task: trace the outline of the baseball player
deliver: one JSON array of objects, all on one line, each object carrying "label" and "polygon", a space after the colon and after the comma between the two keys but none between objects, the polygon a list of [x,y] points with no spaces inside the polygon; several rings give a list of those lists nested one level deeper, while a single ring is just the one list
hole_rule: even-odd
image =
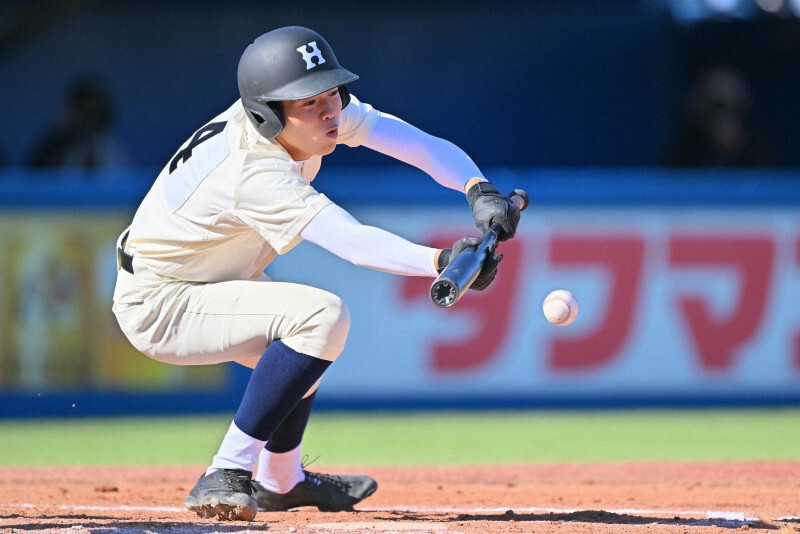
[{"label": "baseball player", "polygon": [[[364,475],[331,475],[308,472],[301,463],[301,441],[322,374],[343,350],[349,327],[348,309],[338,296],[313,287],[271,280],[262,273],[276,255],[287,253],[302,240],[308,240],[357,265],[401,275],[435,277],[459,252],[480,242],[478,237],[463,238],[444,251],[415,244],[384,230],[362,224],[311,185],[320,168],[322,157],[332,152],[338,143],[368,147],[420,168],[445,187],[466,193],[477,227],[485,233],[494,222],[503,226],[502,240],[513,238],[519,218],[519,208],[488,182],[470,158],[453,143],[431,136],[350,96],[347,85],[358,77],[339,65],[330,46],[319,34],[304,27],[284,27],[262,35],[246,48],[238,66],[239,101],[196,131],[166,164],[118,241],[119,270],[113,309],[123,332],[136,348],[157,361],[179,365],[199,365],[233,361],[252,368],[252,374],[234,418],[213,460],[184,501],[186,506],[201,516],[232,520],[252,520],[258,511],[281,511],[311,505],[323,511],[348,510],[377,490],[376,480]],[[471,289],[485,289],[496,276],[500,256],[489,259]]]}]

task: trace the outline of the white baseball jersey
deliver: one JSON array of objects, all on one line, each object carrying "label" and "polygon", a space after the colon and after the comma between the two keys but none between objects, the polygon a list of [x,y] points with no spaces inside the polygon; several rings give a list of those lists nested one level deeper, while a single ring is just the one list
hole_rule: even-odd
[{"label": "white baseball jersey", "polygon": [[[300,353],[332,361],[342,351],[349,326],[349,316],[341,299],[323,290],[297,284],[264,281],[263,271],[276,254],[286,253],[305,238],[356,264],[405,275],[435,276],[435,249],[414,244],[384,230],[361,224],[310,185],[322,165],[320,156],[296,163],[278,142],[262,138],[247,119],[240,101],[197,131],[169,161],[136,211],[125,246],[133,256],[133,274],[120,269],[114,296],[114,312],[124,333],[140,351],[159,361],[180,364],[208,364],[231,360],[253,366],[266,346],[277,338]],[[395,117],[381,113],[351,96],[351,103],[340,113],[338,142],[354,146],[363,145],[421,168],[444,186],[461,191],[470,178],[483,176],[469,157],[452,143],[427,134]]]},{"label": "white baseball jersey", "polygon": [[[199,130],[179,150],[161,172],[135,214],[127,243],[127,250],[137,255],[153,273],[190,281],[213,282],[259,277],[275,255],[285,253],[302,241],[298,234],[320,210],[333,202],[310,185],[321,167],[321,156],[315,156],[304,162],[295,162],[278,142],[260,137],[246,116],[240,100]],[[380,113],[352,96],[350,104],[341,112],[338,142],[354,147],[363,143]]]}]

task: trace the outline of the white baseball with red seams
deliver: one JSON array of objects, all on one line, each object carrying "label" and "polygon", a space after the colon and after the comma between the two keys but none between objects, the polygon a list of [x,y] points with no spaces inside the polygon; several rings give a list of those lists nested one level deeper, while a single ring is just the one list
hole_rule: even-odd
[{"label": "white baseball with red seams", "polygon": [[566,290],[555,290],[548,294],[543,303],[543,311],[545,316],[550,323],[560,326],[565,326],[573,322],[579,312],[579,305],[577,300],[571,292]]}]

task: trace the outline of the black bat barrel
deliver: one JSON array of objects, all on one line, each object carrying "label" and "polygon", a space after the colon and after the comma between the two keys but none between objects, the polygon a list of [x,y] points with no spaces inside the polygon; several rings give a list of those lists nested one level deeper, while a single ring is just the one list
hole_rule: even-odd
[{"label": "black bat barrel", "polygon": [[453,261],[447,268],[433,283],[430,290],[431,300],[440,307],[450,307],[465,293],[480,273],[485,259],[496,243],[500,228],[494,226],[483,238],[479,246],[475,249],[467,249],[458,254]]},{"label": "black bat barrel", "polygon": [[453,305],[460,297],[463,292],[464,288],[469,288],[472,283],[479,273],[483,262],[483,257],[471,251],[466,251],[457,256],[446,276],[437,278],[431,287],[431,297],[434,303],[441,307],[448,307]]}]

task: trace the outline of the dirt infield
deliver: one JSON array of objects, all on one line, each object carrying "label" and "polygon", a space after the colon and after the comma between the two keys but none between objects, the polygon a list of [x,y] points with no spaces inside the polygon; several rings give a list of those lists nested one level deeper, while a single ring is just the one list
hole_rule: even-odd
[{"label": "dirt infield", "polygon": [[373,475],[380,483],[377,493],[362,503],[357,512],[323,513],[311,509],[282,513],[260,513],[252,523],[204,520],[182,509],[183,499],[202,471],[203,467],[101,468],[0,468],[0,533],[21,533],[30,531],[112,533],[227,533],[250,532],[289,533],[525,533],[707,533],[733,529],[762,532],[800,532],[800,462],[756,463],[649,463],[487,466],[471,467],[357,469],[314,465],[315,470],[330,472],[359,472]]}]

